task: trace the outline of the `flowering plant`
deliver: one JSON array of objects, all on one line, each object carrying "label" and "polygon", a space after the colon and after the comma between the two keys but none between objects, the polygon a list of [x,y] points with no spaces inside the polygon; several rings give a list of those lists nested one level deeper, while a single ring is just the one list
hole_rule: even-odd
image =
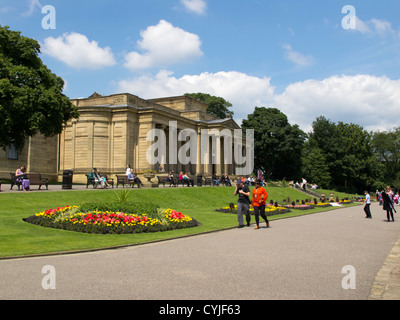
[{"label": "flowering plant", "polygon": [[[265,211],[267,215],[275,215],[290,212],[290,210],[280,205],[267,204],[265,208]],[[237,208],[237,204],[232,206],[227,206],[220,209],[216,209],[216,211],[226,213],[236,213]],[[254,208],[250,205],[249,210],[251,214],[254,214]]]},{"label": "flowering plant", "polygon": [[301,210],[314,209],[314,202],[311,206],[311,204],[291,205],[293,204],[287,205],[285,205],[286,208],[295,209]]},{"label": "flowering plant", "polygon": [[150,213],[151,216],[145,213],[138,214],[119,212],[115,211],[93,210],[86,212],[81,212],[84,207],[76,206],[67,206],[54,209],[48,209],[24,220],[27,222],[43,226],[56,228],[73,231],[89,233],[115,233],[119,234],[126,233],[153,232],[170,230],[178,228],[194,227],[198,225],[197,221],[192,218],[172,209],[160,210],[158,214]]},{"label": "flowering plant", "polygon": [[145,175],[149,175],[147,174],[154,175],[156,174],[156,171],[149,169],[147,169],[141,174]]}]

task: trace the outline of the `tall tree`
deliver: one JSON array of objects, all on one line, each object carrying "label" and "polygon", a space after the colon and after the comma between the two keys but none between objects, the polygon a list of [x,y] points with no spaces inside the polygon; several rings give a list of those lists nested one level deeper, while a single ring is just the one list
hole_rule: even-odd
[{"label": "tall tree", "polygon": [[383,179],[386,183],[394,186],[400,190],[400,126],[391,131],[378,132],[374,133],[372,140],[372,146],[378,160],[378,161],[384,165],[384,174]]},{"label": "tall tree", "polygon": [[231,103],[220,97],[214,96],[209,95],[211,94],[201,93],[186,93],[185,96],[188,96],[204,103],[208,105],[207,112],[209,114],[215,117],[220,119],[224,119],[228,117],[229,115],[233,115],[234,113],[228,109],[233,106],[232,105]]},{"label": "tall tree", "polygon": [[349,186],[354,188],[361,193],[365,189],[371,186],[371,185],[376,178],[373,173],[374,171],[372,167],[376,162],[372,161],[375,159],[372,149],[371,141],[372,139],[372,134],[368,132],[358,125],[353,123],[347,124],[339,122],[337,126],[340,137],[342,153],[342,167],[341,169],[344,186]]},{"label": "tall tree", "polygon": [[331,175],[328,169],[327,171],[326,159],[322,151],[317,147],[309,148],[310,145],[306,143],[303,152],[303,175],[306,179],[312,183],[317,185],[322,188],[327,189],[330,187],[331,181]]},{"label": "tall tree", "polygon": [[[343,188],[350,192],[356,191],[361,193],[366,189],[370,190],[380,184],[380,166],[374,155],[371,144],[372,134],[367,132],[360,126],[352,123],[348,124],[340,122],[337,125],[324,117],[318,117],[313,123],[313,132],[309,133],[309,138],[306,144],[304,156],[304,165],[309,171],[316,159],[321,158],[321,153],[326,162],[325,167],[326,172],[331,178],[331,186]],[[310,152],[317,153],[311,157]],[[319,179],[315,175],[313,179]]]},{"label": "tall tree", "polygon": [[256,107],[253,113],[247,116],[247,120],[243,120],[242,128],[247,129],[254,129],[254,165],[256,170],[262,170],[268,179],[299,179],[301,175],[301,152],[306,134],[296,125],[291,126],[288,121],[287,116],[275,108]]},{"label": "tall tree", "polygon": [[79,115],[76,107],[71,104],[68,98],[62,93],[64,82],[61,78],[52,73],[43,63],[39,57],[40,51],[40,45],[36,40],[21,36],[20,32],[11,31],[8,26],[0,27],[0,145],[4,150],[8,145],[13,145],[20,150],[24,145],[26,138],[40,133],[47,137],[61,133],[64,124],[72,118],[77,118]]}]

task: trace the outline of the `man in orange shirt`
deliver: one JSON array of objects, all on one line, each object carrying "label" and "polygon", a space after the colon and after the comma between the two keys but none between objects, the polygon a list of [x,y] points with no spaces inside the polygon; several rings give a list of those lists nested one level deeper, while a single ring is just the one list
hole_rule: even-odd
[{"label": "man in orange shirt", "polygon": [[254,210],[255,218],[257,226],[256,225],[255,229],[259,229],[259,214],[265,220],[267,228],[269,228],[270,227],[269,222],[265,213],[265,211],[266,201],[268,197],[267,191],[261,186],[261,182],[258,178],[255,183],[255,188],[253,189],[252,196],[252,203]]}]

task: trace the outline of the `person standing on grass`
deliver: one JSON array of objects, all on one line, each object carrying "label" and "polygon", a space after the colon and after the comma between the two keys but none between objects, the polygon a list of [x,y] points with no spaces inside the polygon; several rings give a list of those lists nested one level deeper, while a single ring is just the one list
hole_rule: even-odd
[{"label": "person standing on grass", "polygon": [[365,195],[365,201],[363,203],[365,204],[364,209],[365,215],[366,213],[366,218],[372,218],[370,208],[370,203],[371,205],[370,199],[370,195],[368,191],[364,191]]},{"label": "person standing on grass", "polygon": [[252,192],[252,205],[254,209],[255,218],[256,222],[256,226],[255,229],[259,229],[259,214],[264,219],[266,223],[266,227],[268,228],[270,227],[269,222],[265,213],[266,201],[268,197],[268,193],[267,192],[261,185],[261,180],[256,180],[255,183],[255,187]]},{"label": "person standing on grass", "polygon": [[238,180],[237,185],[237,186],[234,192],[234,196],[238,195],[237,211],[237,215],[239,226],[237,227],[241,228],[244,227],[243,214],[245,214],[246,218],[247,226],[250,226],[250,223],[251,219],[249,210],[250,198],[250,190],[248,186],[244,184],[241,180]]}]

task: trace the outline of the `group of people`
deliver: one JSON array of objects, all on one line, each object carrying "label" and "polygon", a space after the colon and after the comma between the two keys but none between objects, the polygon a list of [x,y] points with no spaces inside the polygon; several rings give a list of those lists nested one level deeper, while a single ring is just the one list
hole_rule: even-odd
[{"label": "group of people", "polygon": [[223,174],[219,179],[215,172],[212,176],[212,180],[215,186],[223,185],[228,186],[232,186],[231,181],[228,175],[227,174]]},{"label": "group of people", "polygon": [[[387,217],[387,221],[394,221],[394,212],[397,212],[395,208],[395,204],[399,204],[400,200],[399,195],[398,193],[394,193],[390,186],[387,186],[386,190],[381,190],[383,191],[376,190],[376,196],[377,200],[382,207],[385,212],[386,210]],[[370,196],[368,192],[369,191],[365,191],[366,198],[364,202],[365,203],[364,210],[366,214],[366,218],[372,218],[370,210],[370,202],[371,204]]]},{"label": "group of people", "polygon": [[266,201],[268,197],[268,192],[262,187],[262,181],[258,179],[255,182],[255,187],[251,193],[248,184],[241,180],[238,180],[236,188],[234,192],[234,196],[238,196],[237,208],[238,228],[244,228],[244,221],[243,214],[246,218],[247,226],[250,226],[251,218],[249,209],[251,204],[253,206],[256,223],[255,229],[259,229],[260,215],[266,223],[266,227],[269,228],[270,226],[268,219],[265,213]]},{"label": "group of people", "polygon": [[306,190],[308,188],[314,189],[318,189],[319,188],[318,185],[314,184],[310,184],[310,186],[305,178],[302,178],[301,183],[300,183],[296,181],[294,184],[294,185],[296,188],[300,188]]},{"label": "group of people", "polygon": [[90,171],[89,176],[89,181],[93,181],[94,183],[94,187],[97,188],[98,184],[100,184],[102,189],[107,189],[109,186],[106,177],[101,175],[99,170],[96,168],[94,168]]},{"label": "group of people", "polygon": [[194,183],[193,179],[190,178],[188,172],[184,173],[181,171],[179,175],[179,178],[180,182],[186,183],[189,188],[190,184],[193,188],[194,187]]}]

